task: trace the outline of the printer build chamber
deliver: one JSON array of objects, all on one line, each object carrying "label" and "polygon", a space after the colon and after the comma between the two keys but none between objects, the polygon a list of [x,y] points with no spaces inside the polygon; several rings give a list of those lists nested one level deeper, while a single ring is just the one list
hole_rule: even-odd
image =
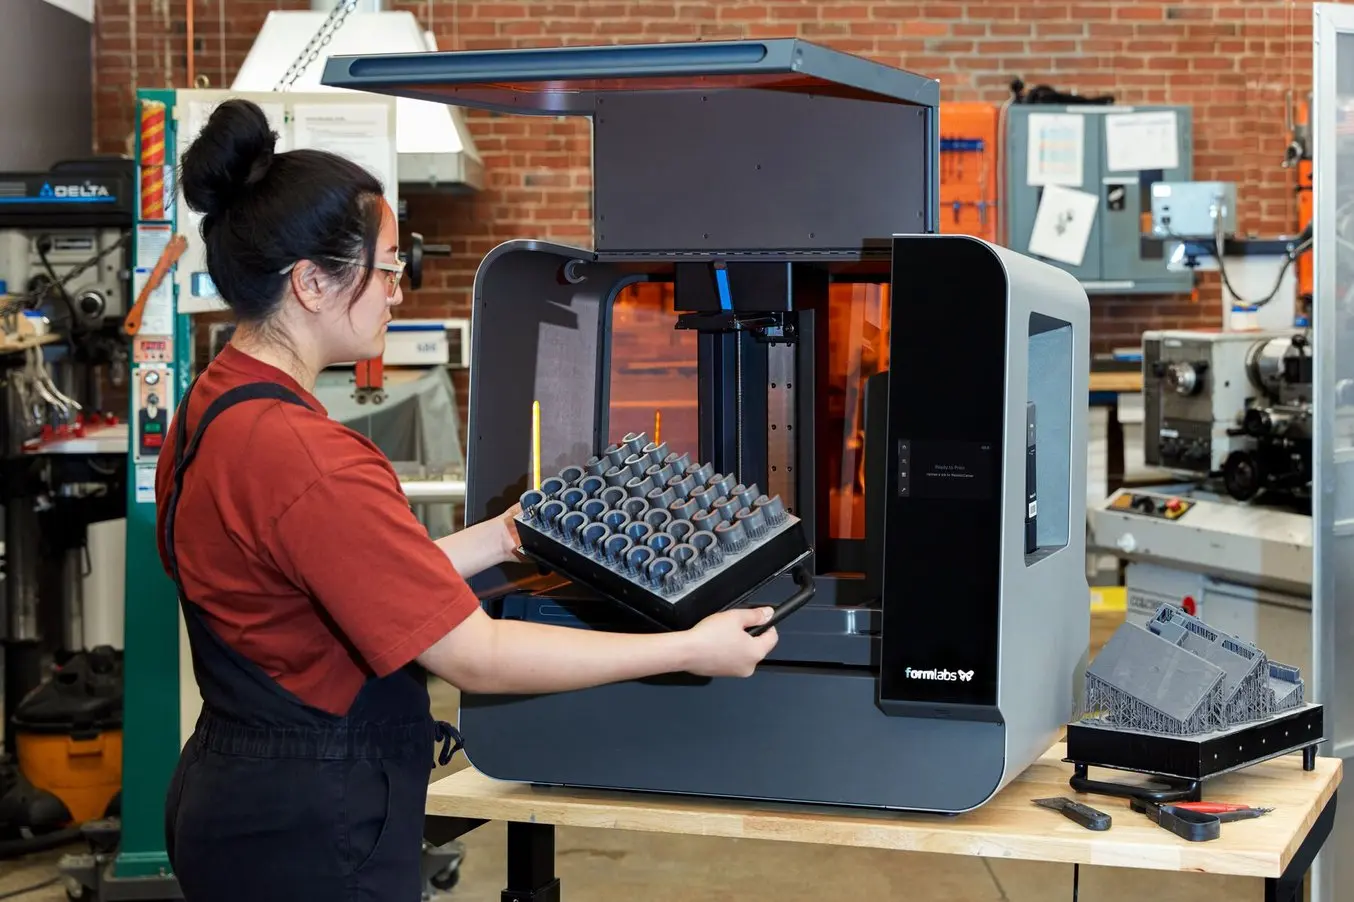
[{"label": "printer build chamber", "polygon": [[[469,522],[500,514],[530,488],[532,401],[541,402],[542,477],[599,452],[626,433],[661,429],[661,439],[783,499],[811,536],[815,599],[779,625],[779,646],[749,679],[706,679],[680,674],[528,698],[463,695],[460,725],[471,762],[488,776],[519,782],[956,813],[979,807],[1050,747],[1077,712],[1090,639],[1082,499],[1089,362],[1087,296],[1064,271],[968,236],[937,235],[937,82],[794,39],[330,58],[325,84],[528,114],[589,114],[594,122],[594,249],[523,239],[503,243],[484,259],[475,278],[467,492]],[[473,581],[490,614],[583,629],[647,630],[654,627],[569,580],[525,563],[496,568]],[[748,603],[778,604],[797,590],[788,574],[760,589]]]}]

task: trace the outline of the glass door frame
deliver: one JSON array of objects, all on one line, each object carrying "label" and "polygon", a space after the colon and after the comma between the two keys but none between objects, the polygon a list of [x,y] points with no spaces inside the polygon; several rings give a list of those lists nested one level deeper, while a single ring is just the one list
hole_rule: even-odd
[{"label": "glass door frame", "polygon": [[[1315,354],[1313,397],[1313,558],[1311,699],[1324,705],[1325,739],[1320,754],[1350,759],[1354,753],[1354,643],[1341,641],[1342,628],[1354,637],[1354,471],[1354,441],[1337,450],[1337,414],[1341,405],[1336,362],[1344,354],[1354,355],[1354,342],[1342,344],[1337,275],[1337,212],[1341,174],[1338,170],[1337,117],[1339,104],[1340,44],[1354,45],[1354,7],[1318,2],[1313,9],[1313,101],[1309,119],[1313,146],[1313,339]],[[1337,810],[1335,827],[1312,868],[1311,902],[1340,902],[1354,896],[1354,811]],[[1343,64],[1354,68],[1354,55]]]}]

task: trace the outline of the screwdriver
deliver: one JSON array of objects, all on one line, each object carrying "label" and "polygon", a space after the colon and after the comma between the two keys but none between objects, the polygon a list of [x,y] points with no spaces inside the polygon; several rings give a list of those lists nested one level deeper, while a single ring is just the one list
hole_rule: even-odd
[{"label": "screwdriver", "polygon": [[1033,803],[1039,806],[1060,812],[1069,819],[1090,830],[1099,831],[1109,830],[1112,823],[1111,817],[1103,812],[1065,797],[1033,799]]}]

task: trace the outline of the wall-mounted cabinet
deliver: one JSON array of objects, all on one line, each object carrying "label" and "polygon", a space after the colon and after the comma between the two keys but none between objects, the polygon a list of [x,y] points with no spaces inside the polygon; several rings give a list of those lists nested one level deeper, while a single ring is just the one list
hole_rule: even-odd
[{"label": "wall-mounted cabinet", "polygon": [[[1151,235],[1151,184],[1162,181],[1192,180],[1192,118],[1189,106],[1070,105],[1016,104],[1007,108],[1004,209],[1007,246],[1065,269],[1080,280],[1088,294],[1188,293],[1194,284],[1191,272],[1167,271],[1166,242]],[[1048,201],[1050,208],[1041,222],[1040,207]]]}]

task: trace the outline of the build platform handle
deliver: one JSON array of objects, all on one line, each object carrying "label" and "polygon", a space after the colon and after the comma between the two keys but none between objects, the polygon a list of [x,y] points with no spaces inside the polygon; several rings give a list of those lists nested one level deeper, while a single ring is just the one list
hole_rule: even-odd
[{"label": "build platform handle", "polygon": [[792,576],[799,588],[797,592],[784,602],[774,608],[772,616],[768,622],[749,628],[748,632],[755,637],[761,635],[802,607],[815,595],[816,587],[812,575],[806,566],[800,564],[794,568]]}]

